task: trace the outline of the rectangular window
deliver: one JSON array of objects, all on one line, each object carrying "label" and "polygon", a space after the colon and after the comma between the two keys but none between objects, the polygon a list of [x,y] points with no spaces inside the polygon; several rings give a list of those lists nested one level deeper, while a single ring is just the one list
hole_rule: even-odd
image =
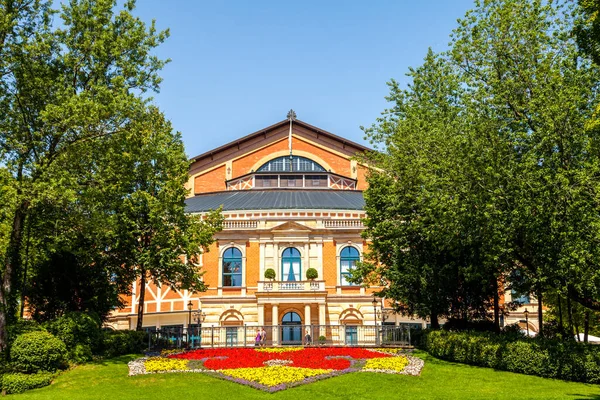
[{"label": "rectangular window", "polygon": [[340,264],[341,270],[341,285],[344,286],[356,286],[357,284],[349,282],[348,279],[350,276],[352,271],[356,265],[357,260],[341,260]]},{"label": "rectangular window", "polygon": [[521,304],[529,304],[530,302],[530,296],[526,294],[522,295],[518,294],[516,291],[512,290],[511,291],[511,298],[513,302],[517,302]]},{"label": "rectangular window", "polygon": [[358,344],[357,335],[357,326],[351,326],[347,325],[345,329],[345,333],[346,345],[356,345]]},{"label": "rectangular window", "polygon": [[228,261],[224,260],[223,265],[223,286],[232,286],[237,287],[242,286],[242,278],[241,267],[242,269],[241,261]]},{"label": "rectangular window", "polygon": [[267,175],[265,176],[256,176],[255,179],[255,183],[256,187],[276,187],[277,185],[277,176]]},{"label": "rectangular window", "polygon": [[227,327],[226,330],[226,346],[229,347],[233,347],[237,346],[237,334],[238,328],[236,327]]}]

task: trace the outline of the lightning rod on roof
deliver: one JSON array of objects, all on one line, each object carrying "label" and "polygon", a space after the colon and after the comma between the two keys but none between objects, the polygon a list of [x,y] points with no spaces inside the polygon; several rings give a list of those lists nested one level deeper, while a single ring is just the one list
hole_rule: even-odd
[{"label": "lightning rod on roof", "polygon": [[288,143],[289,147],[290,167],[290,171],[293,170],[292,161],[292,126],[293,122],[296,118],[296,114],[294,110],[290,109],[289,113],[288,111],[287,117],[290,123],[289,130]]}]

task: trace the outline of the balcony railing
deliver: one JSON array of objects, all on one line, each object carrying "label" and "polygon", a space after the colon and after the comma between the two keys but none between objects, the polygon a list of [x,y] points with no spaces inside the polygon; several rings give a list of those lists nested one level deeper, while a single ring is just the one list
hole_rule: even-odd
[{"label": "balcony railing", "polygon": [[311,280],[307,281],[258,281],[258,292],[298,292],[321,291],[325,291],[325,282],[318,280]]},{"label": "balcony railing", "polygon": [[364,227],[362,220],[358,219],[345,220],[339,219],[341,220],[332,219],[334,220],[325,220],[324,223],[325,228],[334,229],[346,229],[350,228],[363,229]]},{"label": "balcony railing", "polygon": [[227,230],[230,229],[256,229],[258,224],[257,221],[233,220],[229,220],[231,221],[223,221],[223,229]]}]

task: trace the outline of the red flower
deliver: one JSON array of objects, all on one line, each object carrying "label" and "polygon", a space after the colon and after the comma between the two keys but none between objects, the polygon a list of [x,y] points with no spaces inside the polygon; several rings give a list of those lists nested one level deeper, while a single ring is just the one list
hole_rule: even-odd
[{"label": "red flower", "polygon": [[349,368],[351,364],[350,359],[364,359],[388,357],[392,355],[379,353],[360,348],[309,348],[293,351],[273,352],[257,351],[251,348],[233,348],[231,349],[201,349],[170,356],[172,358],[199,360],[205,359],[204,366],[213,370],[243,368],[262,367],[266,361],[276,359],[289,360],[293,362],[289,366],[317,369],[316,368],[341,370]]}]

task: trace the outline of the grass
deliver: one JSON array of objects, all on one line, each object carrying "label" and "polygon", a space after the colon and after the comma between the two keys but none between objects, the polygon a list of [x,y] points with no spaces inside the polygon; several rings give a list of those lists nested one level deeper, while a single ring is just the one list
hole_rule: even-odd
[{"label": "grass", "polygon": [[425,366],[420,377],[365,373],[353,373],[271,394],[259,391],[245,386],[196,373],[178,373],[146,375],[129,377],[126,363],[134,357],[123,357],[77,367],[60,375],[51,386],[7,397],[14,400],[39,399],[57,400],[72,399],[82,400],[111,399],[159,399],[163,400],[192,398],[197,399],[294,399],[395,399],[402,398],[425,399],[591,399],[600,400],[600,386],[547,379],[441,361],[421,352],[415,354],[425,359]]}]

